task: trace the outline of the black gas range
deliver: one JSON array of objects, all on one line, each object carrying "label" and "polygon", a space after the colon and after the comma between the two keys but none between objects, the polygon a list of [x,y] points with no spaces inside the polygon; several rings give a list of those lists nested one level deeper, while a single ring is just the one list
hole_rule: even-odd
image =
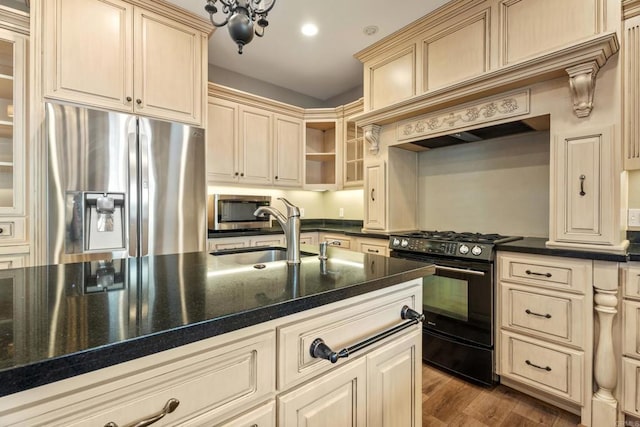
[{"label": "black gas range", "polygon": [[471,232],[437,231],[419,231],[408,233],[391,235],[389,247],[395,251],[412,252],[418,254],[425,254],[446,257],[484,261],[493,261],[495,254],[495,245],[523,238],[512,236],[505,236],[498,234],[475,233]]},{"label": "black gas range", "polygon": [[391,257],[405,258],[428,262],[436,266],[436,273],[423,279],[423,313],[425,317],[423,324],[423,361],[478,383],[490,385],[496,382],[494,349],[495,313],[495,289],[494,272],[495,244],[521,239],[519,237],[477,233],[445,231],[422,231],[418,232],[391,235],[389,243]]}]

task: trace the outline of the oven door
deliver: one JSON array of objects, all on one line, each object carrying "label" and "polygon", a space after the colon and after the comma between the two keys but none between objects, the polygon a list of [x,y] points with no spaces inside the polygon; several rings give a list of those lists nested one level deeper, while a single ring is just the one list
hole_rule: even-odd
[{"label": "oven door", "polygon": [[435,275],[424,277],[423,282],[423,312],[425,316],[424,326],[427,330],[488,347],[493,347],[493,333],[494,296],[493,277],[493,264],[460,260],[444,259],[423,256],[418,254],[398,253],[394,250],[391,256],[406,258],[410,258],[435,264],[436,270]]}]

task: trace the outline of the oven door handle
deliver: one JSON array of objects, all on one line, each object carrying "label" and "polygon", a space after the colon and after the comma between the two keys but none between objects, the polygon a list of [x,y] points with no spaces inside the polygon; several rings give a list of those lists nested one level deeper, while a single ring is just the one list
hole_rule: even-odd
[{"label": "oven door handle", "polygon": [[474,270],[458,268],[445,266],[437,265],[436,263],[435,267],[442,270],[456,272],[481,276],[485,276],[485,272]]}]

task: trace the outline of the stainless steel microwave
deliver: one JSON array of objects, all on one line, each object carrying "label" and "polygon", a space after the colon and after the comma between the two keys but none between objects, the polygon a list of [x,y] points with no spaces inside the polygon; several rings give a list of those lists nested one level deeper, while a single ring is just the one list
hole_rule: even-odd
[{"label": "stainless steel microwave", "polygon": [[271,202],[271,196],[239,195],[231,195],[215,194],[208,196],[208,228],[211,230],[233,230],[250,229],[271,227],[270,216],[258,217],[254,216],[254,213],[257,208],[263,206],[270,206]]}]

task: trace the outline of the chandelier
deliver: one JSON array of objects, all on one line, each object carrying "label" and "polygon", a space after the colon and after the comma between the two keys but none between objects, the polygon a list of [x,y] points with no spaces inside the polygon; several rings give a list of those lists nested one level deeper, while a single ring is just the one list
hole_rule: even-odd
[{"label": "chandelier", "polygon": [[[238,53],[242,54],[243,45],[250,43],[253,38],[254,34],[259,37],[264,36],[264,29],[268,26],[267,15],[271,10],[275,4],[276,0],[208,0],[205,9],[209,14],[211,22],[215,27],[221,27],[228,24],[228,28],[230,36],[238,46]],[[218,11],[217,5],[218,1],[222,4],[222,8],[221,12],[226,15],[225,19],[220,22],[214,21],[214,16]],[[256,25],[254,29],[254,21]]]}]

